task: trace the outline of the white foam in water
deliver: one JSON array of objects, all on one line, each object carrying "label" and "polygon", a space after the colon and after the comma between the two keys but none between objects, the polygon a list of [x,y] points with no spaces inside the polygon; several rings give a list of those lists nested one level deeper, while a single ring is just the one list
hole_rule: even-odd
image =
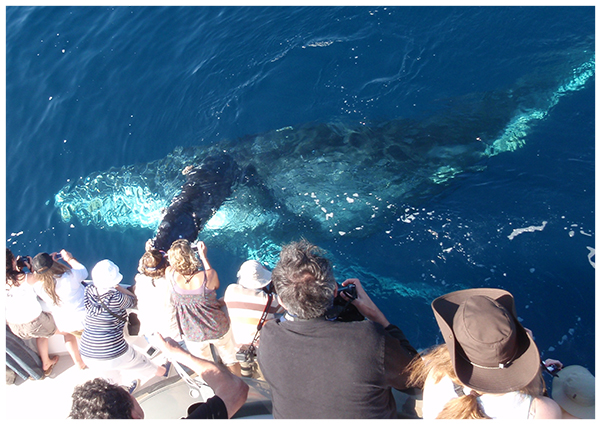
[{"label": "white foam in water", "polygon": [[[595,252],[595,248],[587,246],[586,246],[589,251],[588,255],[587,255],[589,263],[590,263],[593,268],[595,268]],[[594,259],[592,259],[593,257]]]},{"label": "white foam in water", "polygon": [[[557,345],[561,346],[566,342],[568,341],[570,337],[574,336],[576,331],[576,327],[581,324],[581,317],[576,317],[576,321],[574,327],[570,328],[567,330],[567,334],[563,334],[560,338],[556,343]],[[555,346],[549,346],[546,350],[549,352],[553,352],[557,349],[556,348]],[[544,353],[542,350],[541,354],[544,355]]]},{"label": "white foam in water", "polygon": [[541,226],[530,226],[525,228],[521,228],[515,229],[512,232],[509,236],[506,236],[511,240],[512,240],[517,236],[524,233],[529,232],[539,231],[543,231],[547,223],[547,221],[543,221]]}]

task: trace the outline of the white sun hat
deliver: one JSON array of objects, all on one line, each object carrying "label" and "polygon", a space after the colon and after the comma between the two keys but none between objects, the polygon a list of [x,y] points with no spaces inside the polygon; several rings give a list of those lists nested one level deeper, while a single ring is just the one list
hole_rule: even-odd
[{"label": "white sun hat", "polygon": [[237,274],[237,282],[245,288],[254,289],[261,289],[268,285],[271,281],[271,272],[269,271],[256,260],[249,260],[242,264]]},{"label": "white sun hat", "polygon": [[106,292],[110,289],[115,287],[122,281],[123,277],[119,271],[119,267],[111,261],[106,258],[95,265],[91,273],[93,282],[100,293]]}]

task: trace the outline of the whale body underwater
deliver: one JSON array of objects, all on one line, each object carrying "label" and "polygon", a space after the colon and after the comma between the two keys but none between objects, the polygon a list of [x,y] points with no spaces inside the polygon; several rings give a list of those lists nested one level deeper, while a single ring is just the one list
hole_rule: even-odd
[{"label": "whale body underwater", "polygon": [[[374,125],[350,125],[341,122],[315,123],[283,128],[234,140],[223,140],[207,146],[177,147],[164,158],[149,163],[129,165],[81,177],[64,186],[55,196],[55,206],[66,224],[76,219],[82,224],[107,229],[145,228],[155,230],[155,246],[166,250],[175,238],[201,239],[223,247],[241,257],[258,260],[271,266],[276,263],[281,245],[301,236],[310,238],[363,237],[376,231],[403,213],[403,205],[417,205],[440,193],[460,175],[485,169],[487,159],[498,154],[514,151],[522,147],[531,128],[546,117],[563,96],[583,88],[594,75],[595,55],[579,64],[543,80],[523,79],[508,90],[474,94],[447,101],[447,105],[429,116],[417,119],[400,118]],[[439,294],[435,288],[407,288],[399,294],[430,299]],[[349,268],[349,264],[338,263],[338,269]]]},{"label": "whale body underwater", "polygon": [[191,165],[185,168],[182,173],[186,176],[186,181],[177,195],[173,198],[157,230],[157,234],[153,241],[153,246],[158,249],[167,251],[176,239],[185,239],[194,242],[205,223],[232,193],[232,189],[235,183],[239,183],[242,179],[241,170],[231,156],[226,154],[215,156],[210,156],[204,159],[200,165],[196,166]]}]

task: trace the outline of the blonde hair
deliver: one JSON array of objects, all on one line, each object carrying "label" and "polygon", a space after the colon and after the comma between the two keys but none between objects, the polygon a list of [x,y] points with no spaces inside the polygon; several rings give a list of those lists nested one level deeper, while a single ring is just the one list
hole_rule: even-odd
[{"label": "blonde hair", "polygon": [[202,263],[200,262],[191,246],[191,243],[186,239],[178,239],[173,242],[168,252],[169,262],[175,271],[183,275],[190,275],[198,271]]},{"label": "blonde hair", "polygon": [[[414,386],[423,387],[426,379],[429,375],[437,385],[444,376],[448,376],[454,384],[461,387],[465,385],[457,377],[453,367],[449,351],[446,344],[442,344],[433,347],[421,354],[421,357],[415,357],[407,367],[408,377],[407,386]],[[483,411],[476,399],[483,394],[472,390],[470,394],[454,398],[447,402],[442,410],[436,418],[439,419],[490,419]],[[542,395],[544,390],[544,383],[540,368],[534,379],[526,386],[518,390],[521,393],[534,397],[538,397]]]},{"label": "blonde hair", "polygon": [[69,271],[71,271],[69,267],[59,262],[53,261],[52,265],[46,272],[40,273],[35,272],[35,275],[38,280],[42,282],[42,287],[50,297],[54,305],[59,305],[60,299],[57,293],[55,288],[56,284],[56,278],[60,278],[64,274]]}]

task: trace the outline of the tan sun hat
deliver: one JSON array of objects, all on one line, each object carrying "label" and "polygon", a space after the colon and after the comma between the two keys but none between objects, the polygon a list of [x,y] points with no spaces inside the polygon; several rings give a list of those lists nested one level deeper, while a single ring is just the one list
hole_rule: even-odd
[{"label": "tan sun hat", "polygon": [[572,365],[566,367],[559,371],[552,381],[552,398],[565,410],[570,414],[581,419],[591,419],[595,418],[595,378],[590,371],[583,367],[578,365]]},{"label": "tan sun hat", "polygon": [[245,288],[254,289],[261,289],[268,285],[271,281],[271,272],[269,271],[256,260],[249,260],[242,264],[237,274],[237,282]]},{"label": "tan sun hat", "polygon": [[475,390],[487,393],[506,393],[526,387],[535,377],[540,370],[540,359],[537,347],[522,325],[518,322],[513,296],[505,290],[492,288],[478,288],[453,292],[439,297],[431,303],[434,314],[448,348],[457,377],[465,385]]}]

